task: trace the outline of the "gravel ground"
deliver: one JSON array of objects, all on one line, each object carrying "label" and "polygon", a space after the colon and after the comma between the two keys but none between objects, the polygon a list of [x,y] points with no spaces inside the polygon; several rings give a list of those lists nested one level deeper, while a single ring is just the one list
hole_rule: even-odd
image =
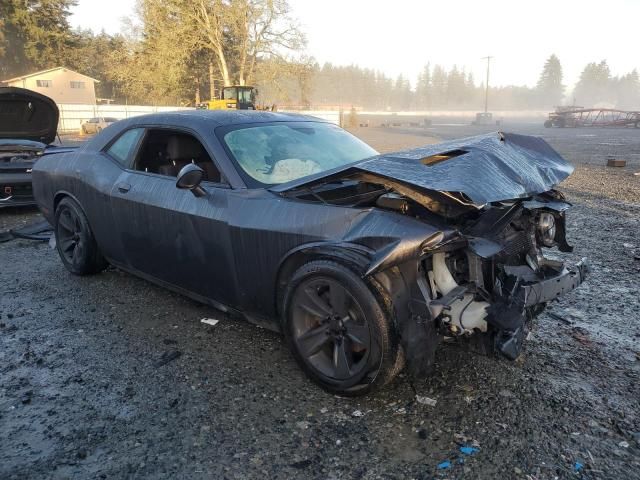
[{"label": "gravel ground", "polygon": [[[546,130],[535,124],[505,125],[505,130],[544,135],[563,154],[578,165],[575,174],[561,186],[575,205],[569,220],[569,238],[576,248],[567,258],[589,257],[593,271],[587,283],[555,303],[540,317],[523,356],[516,362],[478,356],[449,344],[438,351],[436,375],[415,384],[403,376],[380,393],[359,399],[344,399],[324,393],[305,379],[279,337],[114,269],[92,277],[78,278],[66,273],[55,252],[45,244],[20,240],[0,244],[0,478],[15,478],[318,478],[398,479],[403,478],[585,478],[640,479],[640,303],[638,296],[640,273],[640,177],[632,175],[639,170],[640,130]],[[355,132],[381,151],[479,133],[483,127],[436,125],[427,130],[364,128]],[[4,210],[0,212],[0,230],[33,221],[39,215],[33,210]],[[607,155],[625,156],[631,166],[620,170],[600,167]],[[438,401],[434,406],[416,401],[417,395]],[[216,326],[201,324],[202,317],[220,319]],[[460,452],[461,445],[478,448],[469,455]],[[448,460],[451,468],[437,468]]]}]

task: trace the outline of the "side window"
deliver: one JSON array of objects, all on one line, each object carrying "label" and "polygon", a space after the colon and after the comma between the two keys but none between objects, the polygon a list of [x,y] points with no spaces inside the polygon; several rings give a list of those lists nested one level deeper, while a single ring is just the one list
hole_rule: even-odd
[{"label": "side window", "polygon": [[116,140],[107,151],[107,153],[121,164],[125,168],[131,168],[132,156],[136,146],[144,130],[141,128],[135,128],[127,131]]},{"label": "side window", "polygon": [[191,135],[180,131],[165,129],[150,129],[147,134],[139,150],[134,169],[141,171],[175,177],[184,166],[193,162],[205,171],[205,180],[217,183],[223,182],[222,176],[206,150],[197,138]]}]

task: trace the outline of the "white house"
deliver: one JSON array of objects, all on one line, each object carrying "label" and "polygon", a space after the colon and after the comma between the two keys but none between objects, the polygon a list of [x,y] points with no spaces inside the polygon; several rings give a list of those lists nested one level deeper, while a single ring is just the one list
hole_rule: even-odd
[{"label": "white house", "polygon": [[99,81],[85,75],[63,67],[58,67],[25,75],[2,81],[5,86],[19,87],[35,91],[51,98],[58,104],[91,104],[95,105],[96,101],[95,88],[95,83],[99,83]]}]

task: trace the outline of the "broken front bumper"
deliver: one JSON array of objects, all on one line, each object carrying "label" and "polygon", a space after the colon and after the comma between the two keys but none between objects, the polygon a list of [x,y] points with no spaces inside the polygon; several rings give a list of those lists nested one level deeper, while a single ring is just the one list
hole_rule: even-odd
[{"label": "broken front bumper", "polygon": [[35,205],[35,201],[32,190],[32,177],[31,173],[25,173],[3,172],[0,168],[0,207],[20,206]]},{"label": "broken front bumper", "polygon": [[589,271],[587,260],[584,258],[571,269],[564,267],[559,274],[534,283],[527,282],[521,286],[521,294],[523,303],[525,307],[529,307],[550,301],[578,287],[585,279]]},{"label": "broken front bumper", "polygon": [[587,262],[584,258],[574,267],[568,269],[562,262],[546,261],[545,273],[542,279],[529,266],[507,267],[503,268],[508,277],[515,277],[514,289],[516,293],[510,297],[503,297],[489,307],[487,321],[497,328],[495,343],[495,348],[506,357],[513,360],[517,358],[522,348],[526,331],[525,325],[527,316],[525,310],[550,301],[576,288],[584,281],[589,270]]}]

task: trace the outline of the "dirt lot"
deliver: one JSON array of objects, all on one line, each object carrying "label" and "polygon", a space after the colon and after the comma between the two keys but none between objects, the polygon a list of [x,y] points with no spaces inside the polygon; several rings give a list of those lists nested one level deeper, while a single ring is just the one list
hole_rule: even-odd
[{"label": "dirt lot", "polygon": [[[570,260],[589,257],[593,272],[587,283],[555,304],[539,320],[522,358],[515,362],[478,356],[449,345],[439,350],[436,376],[414,384],[403,376],[379,394],[354,400],[327,395],[305,379],[279,337],[113,269],[91,278],[71,277],[47,244],[19,240],[0,244],[0,478],[361,478],[365,479],[436,478],[586,478],[639,479],[640,471],[640,181],[640,130],[543,129],[537,123],[505,125],[504,130],[543,135],[578,168],[562,187],[575,206],[569,219],[569,238],[576,248]],[[490,128],[435,123],[428,130],[364,128],[355,132],[381,150],[391,150],[433,141],[480,133]],[[36,211],[0,211],[0,230],[36,219]],[[601,166],[609,153],[628,160],[630,167],[612,170]],[[438,401],[435,407],[416,402],[416,393]],[[199,322],[204,316],[221,320],[214,328]],[[479,450],[466,456],[459,446],[473,446]],[[163,364],[175,351],[182,355]],[[437,467],[450,460],[450,468]]]}]

